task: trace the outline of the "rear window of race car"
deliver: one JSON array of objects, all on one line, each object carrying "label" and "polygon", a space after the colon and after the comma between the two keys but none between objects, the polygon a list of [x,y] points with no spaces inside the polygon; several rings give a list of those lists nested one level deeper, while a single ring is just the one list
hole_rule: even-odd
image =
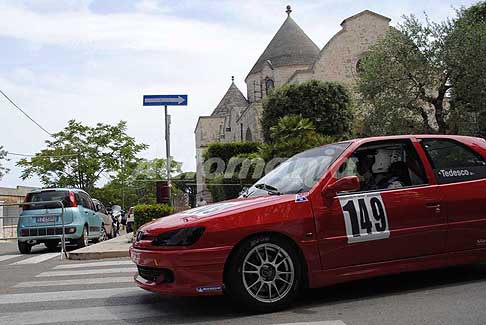
[{"label": "rear window of race car", "polygon": [[438,183],[443,184],[481,179],[486,178],[486,161],[481,155],[465,145],[454,140],[444,139],[422,139],[421,144],[425,151],[434,170]]}]

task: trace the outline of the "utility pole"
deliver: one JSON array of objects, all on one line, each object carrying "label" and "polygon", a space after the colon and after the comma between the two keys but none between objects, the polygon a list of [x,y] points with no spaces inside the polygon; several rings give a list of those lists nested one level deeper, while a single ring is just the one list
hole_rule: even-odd
[{"label": "utility pole", "polygon": [[166,166],[167,180],[170,184],[170,133],[170,115],[168,115],[168,109],[166,105],[165,108],[165,132],[166,152]]},{"label": "utility pole", "polygon": [[125,167],[124,160],[125,159],[121,158],[122,175],[122,209],[125,209],[125,177],[126,175],[124,174],[125,170]]},{"label": "utility pole", "polygon": [[77,157],[78,173],[79,187],[80,185],[81,189],[84,189],[84,186],[82,178],[81,165],[81,156],[80,149],[78,149],[77,152]]},{"label": "utility pole", "polygon": [[167,180],[167,184],[169,187],[169,199],[170,203],[172,201],[171,190],[171,182],[170,167],[171,163],[170,150],[170,115],[168,115],[168,108],[166,104],[165,107],[165,131],[166,153],[166,164]]}]

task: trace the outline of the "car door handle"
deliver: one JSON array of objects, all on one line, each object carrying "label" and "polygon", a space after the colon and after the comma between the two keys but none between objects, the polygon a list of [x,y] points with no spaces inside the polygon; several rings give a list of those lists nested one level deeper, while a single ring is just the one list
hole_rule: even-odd
[{"label": "car door handle", "polygon": [[434,212],[438,214],[441,213],[441,208],[440,203],[436,202],[429,202],[431,203],[426,203],[426,207],[430,209],[434,209]]}]

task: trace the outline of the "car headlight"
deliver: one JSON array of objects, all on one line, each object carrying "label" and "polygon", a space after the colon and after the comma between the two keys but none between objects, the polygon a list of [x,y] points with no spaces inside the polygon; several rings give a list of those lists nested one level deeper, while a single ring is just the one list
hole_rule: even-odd
[{"label": "car headlight", "polygon": [[205,227],[191,227],[189,228],[183,228],[160,234],[153,240],[152,244],[156,246],[189,246],[195,243],[201,237],[205,230]]}]

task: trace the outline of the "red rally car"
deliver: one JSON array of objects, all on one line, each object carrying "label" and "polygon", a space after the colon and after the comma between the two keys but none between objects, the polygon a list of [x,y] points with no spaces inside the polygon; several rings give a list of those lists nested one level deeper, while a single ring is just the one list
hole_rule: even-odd
[{"label": "red rally car", "polygon": [[418,135],[359,139],[327,145],[303,152],[286,161],[264,177],[237,199],[197,208],[156,220],[141,227],[130,250],[131,258],[139,266],[135,281],[141,288],[165,294],[184,295],[213,295],[225,293],[252,309],[269,311],[281,308],[290,303],[303,288],[321,286],[380,275],[486,261],[486,140],[478,138],[457,136]]}]

